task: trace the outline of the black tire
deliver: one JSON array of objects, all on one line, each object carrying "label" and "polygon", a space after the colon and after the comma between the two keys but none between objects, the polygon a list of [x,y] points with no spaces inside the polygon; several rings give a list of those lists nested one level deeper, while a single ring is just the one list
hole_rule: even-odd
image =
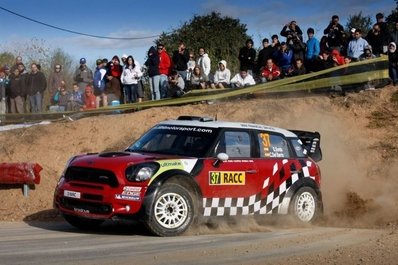
[{"label": "black tire", "polygon": [[71,215],[64,214],[63,216],[66,221],[73,226],[79,229],[86,230],[92,230],[98,228],[104,221],[105,220],[92,219],[84,218]]},{"label": "black tire", "polygon": [[322,214],[323,210],[322,203],[313,188],[309,187],[301,187],[295,194],[292,199],[290,206],[290,213],[298,220],[305,223],[312,223],[318,219]]},{"label": "black tire", "polygon": [[164,237],[165,236],[176,236],[185,232],[191,225],[195,216],[195,209],[193,197],[189,191],[183,186],[173,183],[165,183],[157,193],[154,199],[149,205],[144,218],[146,227],[148,228],[150,232],[156,235]]}]

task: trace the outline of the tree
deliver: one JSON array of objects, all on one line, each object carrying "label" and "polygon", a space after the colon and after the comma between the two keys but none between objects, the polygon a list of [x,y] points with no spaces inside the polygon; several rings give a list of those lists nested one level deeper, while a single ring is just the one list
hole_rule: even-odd
[{"label": "tree", "polygon": [[396,8],[390,12],[392,13],[386,17],[386,21],[388,25],[390,31],[393,31],[395,28],[395,23],[398,22],[398,0],[396,0]]},{"label": "tree", "polygon": [[4,67],[2,66],[7,65],[11,67],[15,62],[15,58],[13,54],[9,52],[3,52],[1,53],[0,54],[0,67]]},{"label": "tree", "polygon": [[361,10],[358,14],[350,15],[350,17],[348,19],[346,26],[347,29],[353,29],[351,28],[359,29],[362,31],[363,35],[364,38],[368,32],[372,29],[372,20],[370,15],[364,16],[363,17],[362,12]]},{"label": "tree", "polygon": [[239,68],[239,63],[238,59],[239,49],[244,46],[245,41],[250,37],[246,34],[247,29],[245,24],[241,24],[239,19],[235,19],[227,16],[222,17],[220,13],[214,12],[204,16],[195,15],[192,20],[186,22],[179,28],[174,30],[170,33],[163,32],[159,38],[154,43],[162,42],[169,52],[169,53],[177,49],[179,42],[183,41],[188,49],[196,54],[199,48],[201,47],[205,48],[212,61],[212,73],[216,70],[218,61],[222,60],[226,60],[232,73],[237,72]]}]

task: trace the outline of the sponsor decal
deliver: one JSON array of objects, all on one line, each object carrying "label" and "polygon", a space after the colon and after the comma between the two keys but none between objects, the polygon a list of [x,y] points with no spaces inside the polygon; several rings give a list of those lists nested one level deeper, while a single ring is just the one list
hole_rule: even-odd
[{"label": "sponsor decal", "polygon": [[245,172],[241,171],[210,171],[209,174],[209,185],[245,185]]},{"label": "sponsor decal", "polygon": [[129,186],[124,186],[123,189],[123,191],[140,192],[142,188],[143,187]]},{"label": "sponsor decal", "polygon": [[141,200],[140,196],[134,195],[117,194],[116,194],[115,195],[115,199],[124,200],[136,201],[140,201]]},{"label": "sponsor decal", "polygon": [[182,165],[181,161],[177,160],[173,161],[169,161],[161,162],[160,165],[162,167],[181,167]]}]

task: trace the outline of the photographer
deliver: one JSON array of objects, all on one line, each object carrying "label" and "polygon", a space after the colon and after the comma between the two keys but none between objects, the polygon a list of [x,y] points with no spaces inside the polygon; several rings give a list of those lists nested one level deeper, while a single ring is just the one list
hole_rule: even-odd
[{"label": "photographer", "polygon": [[344,42],[344,39],[343,39],[345,35],[344,28],[340,23],[339,25],[339,18],[337,15],[333,15],[331,21],[328,26],[324,31],[324,34],[328,35],[327,36],[327,42],[330,50],[336,49],[340,52],[342,51],[342,47]]},{"label": "photographer", "polygon": [[[288,37],[289,35],[293,37],[299,37],[301,41],[303,40],[302,37],[303,32],[297,24],[296,21],[291,21],[284,26],[280,33],[280,35],[285,37],[288,39]],[[288,40],[286,41],[288,42]]]}]

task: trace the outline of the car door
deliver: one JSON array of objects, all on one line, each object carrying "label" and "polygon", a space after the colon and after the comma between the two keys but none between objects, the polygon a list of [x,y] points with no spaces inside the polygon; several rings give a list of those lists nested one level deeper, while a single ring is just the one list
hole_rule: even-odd
[{"label": "car door", "polygon": [[[227,129],[222,131],[219,138],[216,142],[212,157],[204,160],[204,169],[198,180],[201,187],[204,200],[205,216],[215,215],[220,216],[229,215],[248,214],[249,210],[237,206],[244,205],[251,196],[256,194],[256,188],[258,180],[257,175],[258,171],[253,157],[255,150],[252,143],[255,143],[254,136],[250,130]],[[221,161],[216,158],[219,153],[226,153],[229,157],[227,161]]]},{"label": "car door", "polygon": [[294,180],[294,176],[297,172],[297,169],[301,168],[296,159],[292,157],[290,148],[287,139],[282,135],[271,132],[264,131],[260,131],[256,133],[259,146],[259,158],[256,162],[256,166],[258,169],[259,177],[263,183],[259,187],[261,190],[261,201],[260,205],[257,209],[260,214],[278,213],[278,208],[287,190]]}]

